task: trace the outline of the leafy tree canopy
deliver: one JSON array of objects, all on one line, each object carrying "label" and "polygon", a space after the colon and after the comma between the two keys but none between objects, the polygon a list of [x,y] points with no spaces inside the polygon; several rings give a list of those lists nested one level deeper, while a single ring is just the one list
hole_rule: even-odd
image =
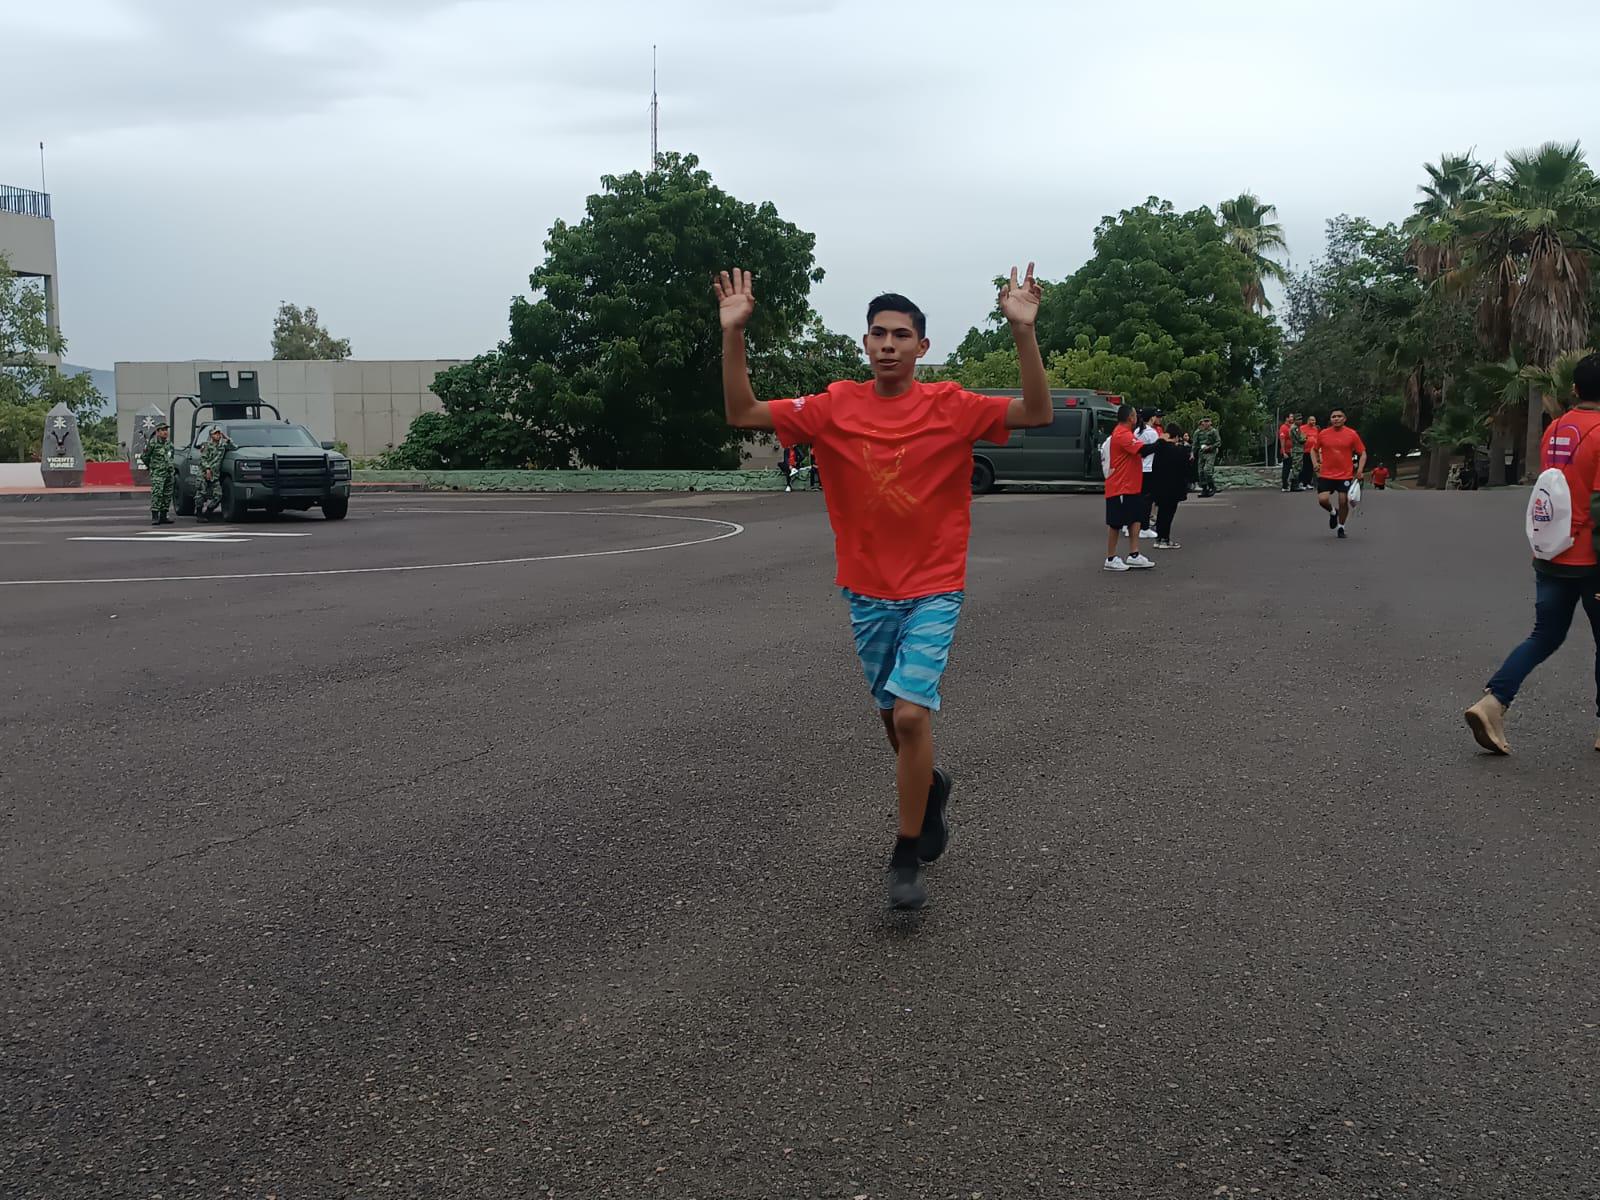
[{"label": "leafy tree canopy", "polygon": [[31,282],[14,274],[4,256],[0,254],[0,459],[28,460],[37,457],[43,439],[45,414],[59,402],[65,402],[79,419],[81,429],[105,402],[89,375],[66,376],[45,362],[65,354],[67,342],[58,330],[49,328],[44,292]]},{"label": "leafy tree canopy", "polygon": [[321,325],[318,311],[313,307],[302,308],[285,300],[280,305],[274,320],[272,339],[272,357],[276,360],[344,360],[352,354],[349,339],[336,339]]},{"label": "leafy tree canopy", "polygon": [[441,374],[434,385],[445,406],[441,418],[416,428],[395,460],[448,458],[453,465],[626,468],[709,468],[737,466],[743,434],[726,426],[719,401],[721,332],[710,289],[714,271],[738,264],[754,272],[759,303],[748,333],[754,386],[763,394],[805,394],[843,377],[865,377],[865,364],[853,341],[825,330],[808,302],[810,286],[823,277],[814,260],[814,237],[781,218],[773,205],[742,202],[716,186],[692,155],[663,154],[650,172],[605,177],[577,224],[555,223],[545,244],[546,260],[529,276],[533,296],[512,301],[509,337],[494,351]]}]

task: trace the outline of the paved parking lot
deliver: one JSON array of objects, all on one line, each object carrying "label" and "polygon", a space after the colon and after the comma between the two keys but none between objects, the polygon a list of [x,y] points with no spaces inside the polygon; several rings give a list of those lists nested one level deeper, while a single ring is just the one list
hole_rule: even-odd
[{"label": "paved parking lot", "polygon": [[1340,544],[1302,498],[1270,492],[1185,504],[1174,551],[1143,575],[1104,575],[1097,497],[998,494],[976,504],[971,583],[937,734],[957,781],[953,850],[931,873],[932,906],[910,920],[884,911],[881,875],[893,819],[890,764],[856,670],[818,496],[362,497],[345,523],[300,516],[151,531],[137,504],[0,504],[0,947],[0,1195],[22,1197],[962,1197],[1576,1197],[1600,1195],[1600,783],[1586,630],[1531,683],[1514,718],[1514,759],[1478,757],[1458,714],[1532,617],[1519,495],[1376,494]]}]

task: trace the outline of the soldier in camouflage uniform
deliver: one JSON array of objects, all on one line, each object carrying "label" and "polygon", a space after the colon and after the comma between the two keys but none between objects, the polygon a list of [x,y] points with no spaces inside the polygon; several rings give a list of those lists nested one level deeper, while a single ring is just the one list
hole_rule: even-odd
[{"label": "soldier in camouflage uniform", "polygon": [[168,512],[172,505],[175,472],[169,426],[165,421],[158,424],[144,452],[144,462],[149,473],[150,485],[152,525],[173,524]]},{"label": "soldier in camouflage uniform", "polygon": [[1216,493],[1215,469],[1220,450],[1221,441],[1220,432],[1214,428],[1211,418],[1203,417],[1192,441],[1198,466],[1198,478],[1202,497],[1209,497]]},{"label": "soldier in camouflage uniform", "polygon": [[211,514],[221,507],[221,472],[223,457],[235,446],[220,427],[213,427],[209,438],[200,455],[201,479],[197,488],[195,513],[197,521],[208,521]]},{"label": "soldier in camouflage uniform", "polygon": [[1302,482],[1307,453],[1303,421],[1302,423],[1291,423],[1292,469],[1290,476],[1290,492],[1303,491]]}]

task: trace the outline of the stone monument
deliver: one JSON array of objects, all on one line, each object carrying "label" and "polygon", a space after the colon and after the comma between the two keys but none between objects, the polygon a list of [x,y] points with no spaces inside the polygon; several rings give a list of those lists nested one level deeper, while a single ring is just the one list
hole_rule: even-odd
[{"label": "stone monument", "polygon": [[83,451],[76,418],[63,401],[52,408],[46,418],[40,458],[41,472],[45,486],[61,488],[82,486],[85,472]]},{"label": "stone monument", "polygon": [[144,461],[145,448],[152,439],[157,426],[168,419],[158,406],[152,404],[135,413],[132,440],[130,444],[130,467],[135,483],[139,486],[149,486],[149,473]]}]

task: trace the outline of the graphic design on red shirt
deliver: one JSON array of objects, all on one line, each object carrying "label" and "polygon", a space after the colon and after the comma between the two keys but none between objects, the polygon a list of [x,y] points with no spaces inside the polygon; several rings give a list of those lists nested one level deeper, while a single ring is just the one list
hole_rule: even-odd
[{"label": "graphic design on red shirt", "polygon": [[824,482],[824,496],[835,539],[838,584],[860,594],[885,599],[908,599],[964,589],[971,516],[972,448],[980,440],[1003,445],[1010,436],[1005,424],[1009,398],[973,394],[954,383],[916,384],[899,396],[879,397],[871,381],[835,383],[824,393],[769,404],[778,438],[809,445]]}]

